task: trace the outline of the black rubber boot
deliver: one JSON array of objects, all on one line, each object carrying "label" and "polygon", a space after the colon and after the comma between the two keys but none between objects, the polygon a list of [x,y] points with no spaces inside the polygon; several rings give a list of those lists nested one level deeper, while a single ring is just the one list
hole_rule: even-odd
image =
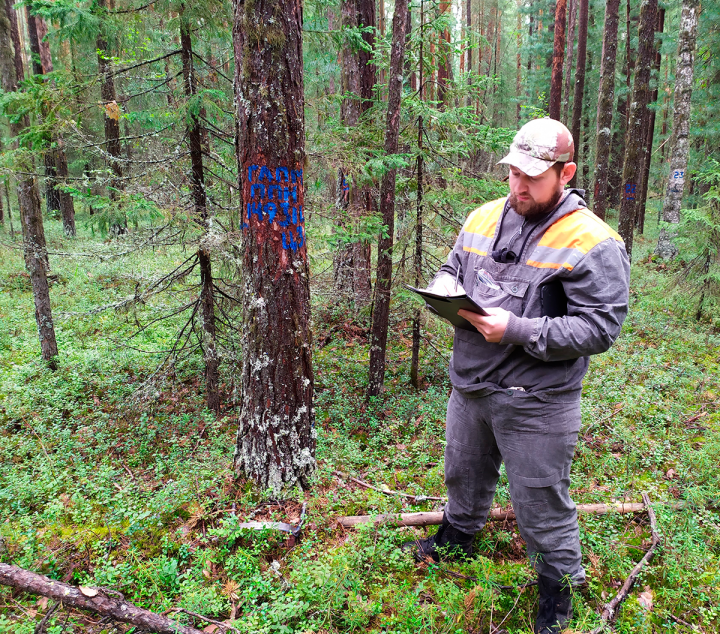
[{"label": "black rubber boot", "polygon": [[450,524],[444,514],[442,523],[437,532],[428,538],[402,544],[404,550],[412,550],[414,557],[419,563],[431,559],[436,562],[471,556],[474,534],[467,534],[455,528]]},{"label": "black rubber boot", "polygon": [[572,598],[570,585],[566,582],[552,580],[540,574],[538,578],[539,600],[539,607],[534,632],[538,634],[557,634],[563,630],[572,618]]}]

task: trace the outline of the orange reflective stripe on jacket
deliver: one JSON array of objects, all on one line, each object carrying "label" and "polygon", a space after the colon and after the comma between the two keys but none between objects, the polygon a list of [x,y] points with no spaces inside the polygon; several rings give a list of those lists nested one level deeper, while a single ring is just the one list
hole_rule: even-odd
[{"label": "orange reflective stripe on jacket", "polygon": [[486,256],[491,247],[492,242],[495,234],[497,223],[503,210],[507,198],[503,198],[498,200],[487,203],[470,214],[465,223],[463,229],[466,235],[463,247],[464,251],[471,252],[481,256]]},{"label": "orange reflective stripe on jacket", "polygon": [[621,237],[606,224],[586,208],[581,208],[562,217],[545,231],[540,241],[530,254],[526,264],[534,267],[558,269],[562,267],[570,271],[593,247],[610,238],[622,243]]}]

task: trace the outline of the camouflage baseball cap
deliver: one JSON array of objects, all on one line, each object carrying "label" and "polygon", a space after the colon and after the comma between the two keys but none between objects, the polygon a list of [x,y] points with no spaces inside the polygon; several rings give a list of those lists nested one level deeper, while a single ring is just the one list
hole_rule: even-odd
[{"label": "camouflage baseball cap", "polygon": [[566,162],[572,160],[574,153],[574,144],[572,135],[566,126],[556,120],[548,118],[534,119],[527,123],[519,130],[515,136],[509,152],[498,164],[510,164],[519,169],[529,176],[536,176],[544,172],[557,162]]}]

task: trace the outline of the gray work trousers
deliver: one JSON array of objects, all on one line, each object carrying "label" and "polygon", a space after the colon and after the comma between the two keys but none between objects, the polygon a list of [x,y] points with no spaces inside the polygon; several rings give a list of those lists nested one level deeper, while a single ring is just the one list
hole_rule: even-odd
[{"label": "gray work trousers", "polygon": [[474,533],[482,529],[486,522],[499,476],[501,461],[505,462],[512,504],[521,534],[527,545],[528,555],[537,572],[554,580],[569,579],[574,586],[585,581],[585,571],[582,567],[576,506],[569,497],[570,469],[580,425],[580,402],[574,398],[571,402],[553,403],[541,401],[531,394],[518,390],[499,390],[479,398],[466,398],[453,389],[447,411],[445,466],[445,477],[449,501],[445,508],[447,518],[454,527],[466,533]]}]

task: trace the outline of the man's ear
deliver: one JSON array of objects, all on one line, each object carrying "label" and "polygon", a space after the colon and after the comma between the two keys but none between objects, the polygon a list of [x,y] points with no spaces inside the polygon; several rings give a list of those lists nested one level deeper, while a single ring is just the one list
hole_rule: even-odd
[{"label": "man's ear", "polygon": [[577,164],[573,162],[566,162],[562,170],[560,177],[561,183],[563,187],[572,179],[575,174],[577,170]]}]

